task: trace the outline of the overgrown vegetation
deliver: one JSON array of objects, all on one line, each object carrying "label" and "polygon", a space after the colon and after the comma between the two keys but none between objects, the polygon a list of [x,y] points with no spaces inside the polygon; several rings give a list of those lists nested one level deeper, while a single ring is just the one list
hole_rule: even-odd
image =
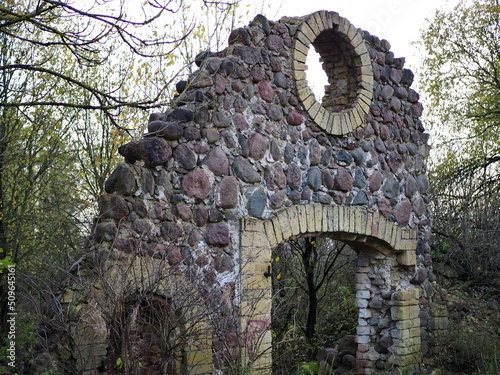
[{"label": "overgrown vegetation", "polygon": [[435,367],[439,368],[443,374],[449,375],[453,374],[466,375],[484,374],[491,375],[498,374],[500,367],[500,318],[498,314],[499,304],[494,300],[486,298],[482,294],[462,292],[459,288],[454,291],[454,296],[450,298],[450,320],[448,328],[444,335],[439,336],[437,343],[441,349],[435,356]]},{"label": "overgrown vegetation", "polygon": [[326,347],[334,347],[338,340],[347,335],[355,333],[358,315],[355,305],[354,272],[355,252],[344,243],[326,238],[311,237],[288,241],[275,249],[273,253],[272,273],[273,279],[273,310],[272,314],[273,348],[273,364],[275,374],[302,374],[311,373],[318,351]]},{"label": "overgrown vegetation", "polygon": [[421,91],[427,103],[427,123],[431,128],[434,151],[429,161],[433,198],[431,203],[434,216],[432,249],[433,267],[439,283],[466,301],[467,310],[450,316],[452,323],[448,335],[442,338],[445,351],[436,357],[439,367],[449,374],[497,374],[500,370],[500,323],[497,316],[500,291],[500,184],[500,2],[496,0],[461,1],[450,11],[437,11],[422,34],[421,42],[423,61],[422,68]]},{"label": "overgrown vegetation", "polygon": [[[67,269],[79,262],[84,243],[96,213],[97,199],[104,189],[104,182],[118,162],[117,147],[141,135],[151,109],[164,110],[175,85],[190,69],[196,55],[200,50],[219,49],[240,15],[236,10],[239,0],[219,2],[171,0],[130,3],[119,1],[95,1],[85,2],[41,0],[5,0],[0,5],[0,271],[14,263],[16,268],[16,305],[18,314],[44,321],[47,313],[46,307],[58,291],[62,280],[68,278]],[[0,333],[5,337],[7,289],[4,271],[0,277]],[[25,329],[44,336],[45,332],[37,331],[25,323],[17,325],[18,345],[24,345],[21,337]],[[20,367],[25,359],[19,357],[17,363]]]},{"label": "overgrown vegetation", "polygon": [[477,290],[487,291],[491,296],[500,297],[500,248],[497,240],[500,234],[500,74],[500,5],[498,1],[462,1],[450,12],[437,11],[429,26],[423,33],[421,42],[423,59],[422,80],[422,89],[428,103],[428,122],[434,135],[434,154],[430,161],[434,197],[433,202],[435,240],[433,244],[435,269],[447,284],[459,282]]},{"label": "overgrown vegetation", "polygon": [[[221,40],[227,39],[223,31],[233,28],[236,1],[224,2],[201,1],[197,2],[205,11],[203,20],[195,20],[191,1],[142,1],[145,19],[126,18],[127,9],[118,7],[109,20],[93,15],[111,2],[91,2],[84,8],[67,1],[5,0],[0,8],[0,270],[15,262],[18,270],[19,303],[24,308],[16,342],[28,352],[39,341],[32,321],[50,313],[39,306],[47,306],[61,279],[68,276],[64,270],[76,262],[94,213],[92,205],[103,189],[103,183],[116,163],[117,147],[131,136],[141,135],[140,123],[147,114],[139,111],[164,105],[179,74],[164,67],[192,62],[196,53],[211,46],[220,49]],[[451,12],[438,11],[422,37],[423,57],[422,95],[429,100],[428,110],[435,148],[430,171],[433,188],[434,236],[432,251],[434,270],[440,282],[468,302],[469,312],[454,317],[449,336],[442,338],[448,356],[437,358],[439,367],[450,373],[496,374],[499,370],[500,323],[496,314],[500,297],[500,93],[500,4],[498,0],[461,1]],[[275,358],[289,373],[315,371],[311,360],[319,348],[332,345],[341,337],[352,332],[356,324],[351,257],[344,244],[323,239],[300,239],[276,251],[273,266],[274,292],[273,330],[277,344]],[[155,300],[143,294],[133,300],[122,301],[121,322],[126,329],[131,310],[141,310],[148,319],[158,310]],[[137,356],[132,356],[129,363],[120,351],[132,350],[119,347],[115,364],[121,371],[137,365]],[[152,19],[169,26],[138,33],[136,26],[147,26]],[[121,334],[115,333],[115,341],[124,345]],[[27,356],[18,360],[29,364],[33,359]],[[3,308],[0,318],[3,323],[7,320]],[[96,35],[85,34],[89,30],[96,30]],[[1,306],[6,305],[3,292]],[[111,322],[117,315],[107,317]]]}]

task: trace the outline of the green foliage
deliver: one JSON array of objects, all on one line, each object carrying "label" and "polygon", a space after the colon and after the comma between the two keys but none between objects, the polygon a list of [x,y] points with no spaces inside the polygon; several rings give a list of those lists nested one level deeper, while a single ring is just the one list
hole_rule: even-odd
[{"label": "green foliage", "polygon": [[[32,355],[35,345],[40,338],[38,335],[37,326],[37,317],[33,314],[23,310],[19,310],[15,318],[16,319],[15,330],[15,336],[12,341],[15,343],[16,351],[16,365],[20,367],[28,368],[33,360]],[[9,337],[6,335],[2,339],[0,350],[0,362],[5,363],[11,362],[7,357],[9,352],[7,351],[10,345],[11,341]]]},{"label": "green foliage", "polygon": [[461,282],[475,288],[487,289],[489,293],[500,296],[500,250],[497,239],[500,234],[500,38],[500,6],[498,0],[461,1],[452,11],[437,11],[422,35],[421,42],[423,60],[421,88],[428,102],[428,118],[434,142],[434,153],[430,161],[430,175],[433,187],[434,237],[433,247],[434,267],[438,274],[451,283]]},{"label": "green foliage", "polygon": [[122,357],[118,357],[115,362],[115,363],[114,367],[118,370],[122,370],[123,366],[123,362],[121,358]]},{"label": "green foliage", "polygon": [[[103,193],[104,182],[121,159],[116,151],[119,146],[142,134],[146,116],[141,110],[156,108],[166,102],[173,83],[187,63],[172,52],[180,46],[179,41],[184,40],[189,51],[207,49],[214,40],[197,17],[201,17],[198,11],[190,13],[188,8],[196,8],[193,3],[161,1],[154,6],[147,2],[135,4],[139,12],[129,12],[125,5],[97,2],[71,5],[81,7],[82,12],[73,11],[67,2],[56,3],[6,0],[0,7],[0,245],[4,252],[0,261],[0,270],[12,262],[17,264],[20,303],[30,303],[30,308],[38,309],[36,298],[56,287],[68,267],[77,260],[96,213],[98,197]],[[201,9],[222,21],[216,29],[219,36],[229,29],[228,23],[234,22],[236,1],[221,3],[199,1],[197,9]],[[186,28],[157,26],[172,21],[185,23]],[[188,13],[181,13],[180,8],[185,6]],[[2,298],[2,284],[0,280],[0,298]],[[132,22],[135,32],[129,32]],[[0,301],[0,321],[3,316]],[[162,17],[168,12],[168,20]],[[106,14],[105,20],[98,14]]]},{"label": "green foliage", "polygon": [[355,302],[355,293],[353,289],[340,280],[334,280],[330,286],[335,292],[331,294],[328,300],[328,305],[323,309],[319,318],[320,324],[318,332],[319,336],[333,340],[349,335],[355,334],[358,320],[358,311]]},{"label": "green foliage", "polygon": [[439,344],[444,346],[443,355],[438,358],[438,366],[446,373],[464,373],[474,375],[478,374],[497,375],[500,368],[500,336],[492,334],[476,327],[466,326],[452,322],[446,333],[439,339]]},{"label": "green foliage", "polygon": [[311,362],[300,364],[295,374],[296,375],[313,375],[318,374],[318,362],[314,361],[311,361]]},{"label": "green foliage", "polygon": [[[12,259],[10,255],[8,255],[3,258],[0,258],[0,274],[2,273],[4,269],[9,268],[7,267],[12,266],[16,265],[12,262]],[[0,256],[4,251],[1,247],[0,250]]]}]

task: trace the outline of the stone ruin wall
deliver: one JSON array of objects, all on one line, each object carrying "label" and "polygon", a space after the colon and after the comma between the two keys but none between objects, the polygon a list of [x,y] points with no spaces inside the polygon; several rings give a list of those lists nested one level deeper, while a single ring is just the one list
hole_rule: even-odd
[{"label": "stone ruin wall", "polygon": [[[315,234],[342,240],[358,252],[356,271],[356,304],[359,309],[356,362],[359,374],[371,374],[383,370],[401,371],[422,363],[431,351],[433,333],[446,323],[446,311],[432,304],[437,286],[433,278],[429,242],[431,236],[426,159],[429,151],[428,140],[420,119],[423,109],[417,92],[411,88],[414,73],[404,68],[405,58],[395,58],[388,42],[359,29],[336,13],[321,11],[311,15],[272,22],[259,15],[248,26],[232,32],[227,50],[200,55],[199,68],[187,81],[177,84],[178,92],[164,113],[151,113],[144,138],[119,147],[124,160],[108,178],[87,253],[59,300],[69,315],[67,335],[71,340],[54,348],[60,358],[86,374],[108,371],[118,359],[109,354],[116,314],[133,314],[126,309],[135,293],[157,295],[155,304],[168,303],[183,296],[186,322],[183,335],[205,326],[204,336],[178,349],[184,353],[182,358],[170,358],[178,364],[164,364],[165,346],[156,345],[151,321],[137,320],[129,333],[147,355],[140,373],[156,373],[161,367],[165,373],[216,374],[215,367],[230,372],[229,358],[237,358],[238,367],[250,366],[256,373],[270,373],[271,280],[265,274],[269,270],[272,249],[288,239]],[[316,100],[307,84],[305,61],[309,47],[318,50],[329,79],[324,100]],[[197,300],[204,302],[194,310],[187,302]],[[168,277],[153,280],[153,270]],[[138,304],[135,313],[147,309]]]}]

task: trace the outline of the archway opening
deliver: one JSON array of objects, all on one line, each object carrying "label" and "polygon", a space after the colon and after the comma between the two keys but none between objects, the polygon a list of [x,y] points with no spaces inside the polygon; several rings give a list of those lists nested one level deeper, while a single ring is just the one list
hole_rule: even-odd
[{"label": "archway opening", "polygon": [[[293,205],[266,221],[251,219],[244,221],[241,244],[242,275],[241,283],[242,307],[240,314],[240,321],[244,336],[242,356],[243,363],[250,363],[253,369],[269,373],[272,367],[278,375],[279,364],[272,364],[280,359],[277,351],[277,343],[288,344],[283,340],[279,341],[272,323],[272,313],[277,310],[273,306],[273,278],[277,279],[279,274],[272,275],[271,268],[276,269],[277,265],[275,248],[287,240],[314,237],[326,237],[347,243],[355,252],[355,304],[357,313],[352,318],[357,319],[355,341],[357,348],[355,355],[357,372],[367,368],[384,371],[395,367],[406,368],[418,363],[420,346],[419,290],[411,285],[411,278],[415,264],[416,231],[398,227],[381,215],[358,207],[317,205]],[[248,343],[253,348],[252,353],[248,349]]]},{"label": "archway opening", "polygon": [[184,321],[180,315],[176,314],[168,300],[163,297],[152,294],[141,295],[133,294],[124,299],[123,304],[119,303],[110,332],[111,343],[109,368],[116,373],[133,373],[141,371],[148,371],[171,375],[180,373],[181,366],[185,366],[185,358],[183,358],[183,349],[185,345],[183,339]]},{"label": "archway opening", "polygon": [[313,236],[295,239],[284,242],[274,249],[272,260],[273,295],[271,328],[273,333],[273,375],[296,373],[302,368],[318,366],[317,359],[328,354],[329,363],[323,360],[322,366],[347,370],[355,368],[357,345],[355,341],[356,328],[358,324],[358,312],[355,303],[355,272],[356,252],[346,243],[326,237],[317,237]]}]

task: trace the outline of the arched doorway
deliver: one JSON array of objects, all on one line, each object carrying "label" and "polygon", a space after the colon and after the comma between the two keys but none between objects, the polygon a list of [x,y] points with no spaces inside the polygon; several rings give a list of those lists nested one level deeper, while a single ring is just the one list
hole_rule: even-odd
[{"label": "arched doorway", "polygon": [[404,367],[418,362],[420,350],[418,292],[409,282],[414,270],[415,258],[416,232],[399,227],[382,216],[359,207],[326,206],[313,204],[289,207],[267,220],[248,220],[243,223],[241,238],[241,309],[240,320],[242,332],[242,363],[261,373],[271,373],[272,363],[272,335],[270,330],[272,299],[272,284],[269,275],[271,268],[272,250],[282,242],[302,236],[331,236],[348,244],[358,252],[355,271],[356,305],[358,309],[358,325],[356,329],[356,366],[358,373],[370,373],[395,366]]}]

